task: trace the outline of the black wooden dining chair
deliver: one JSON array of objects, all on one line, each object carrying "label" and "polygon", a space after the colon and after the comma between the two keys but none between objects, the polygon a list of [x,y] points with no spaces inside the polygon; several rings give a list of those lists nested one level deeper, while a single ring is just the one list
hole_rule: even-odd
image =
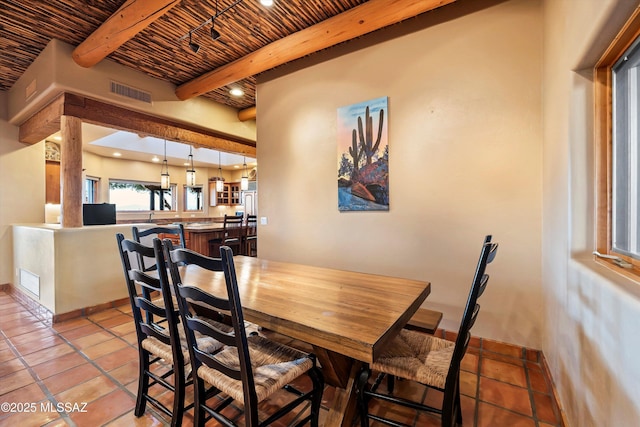
[{"label": "black wooden dining chair", "polygon": [[[139,371],[137,396],[134,414],[139,417],[144,413],[148,402],[170,417],[172,426],[180,426],[185,408],[184,403],[186,380],[185,366],[189,361],[189,354],[186,341],[179,325],[179,314],[173,302],[161,241],[155,237],[152,248],[131,240],[126,239],[120,232],[117,236],[117,242],[134,319],[139,357]],[[131,266],[130,254],[155,259],[157,268],[151,273]],[[154,395],[150,395],[150,388],[157,384],[173,392],[173,402],[171,410],[162,404],[158,398],[161,393],[155,389]],[[209,337],[199,337],[197,341],[201,347],[213,352],[222,348],[222,344]],[[158,292],[161,298],[151,300],[143,294]],[[230,330],[228,326],[206,319],[220,328]],[[142,288],[150,292],[143,293]]]},{"label": "black wooden dining chair", "polygon": [[[364,366],[358,378],[357,389],[361,426],[365,427],[369,425],[369,419],[393,426],[401,426],[406,425],[369,412],[369,404],[372,399],[378,399],[414,409],[440,414],[442,427],[451,427],[462,423],[460,403],[460,386],[459,382],[460,364],[468,346],[471,335],[470,331],[476,320],[480,307],[477,301],[485,290],[490,276],[485,273],[487,265],[495,259],[498,247],[498,243],[491,243],[491,236],[487,236],[484,241],[455,343],[423,333],[403,328],[388,346],[386,351],[368,366]],[[443,392],[444,396],[442,406],[437,408],[396,396],[392,392],[382,393],[377,390],[385,375],[417,382]],[[380,373],[373,384],[369,386],[369,378],[373,370]]]},{"label": "black wooden dining chair", "polygon": [[[162,240],[165,238],[169,238],[175,247],[186,247],[186,243],[185,232],[183,224],[177,224],[169,226],[160,226],[142,229],[137,226],[132,226],[132,232],[133,240],[144,245],[148,246],[152,245],[153,238],[158,238]],[[154,270],[156,267],[155,259],[146,259],[142,256],[138,256],[139,267],[146,271]]]},{"label": "black wooden dining chair", "polygon": [[[152,277],[141,269],[132,268],[129,254],[134,254],[139,260],[143,257],[156,259],[156,264],[164,261],[156,258],[156,252],[153,248],[125,238],[121,233],[116,235],[135,325],[139,357],[139,372],[137,398],[134,414],[139,417],[144,413],[148,402],[170,417],[174,426],[181,425],[184,408],[185,378],[183,366],[185,362],[180,346],[177,323],[178,317],[176,310],[166,309],[173,306],[170,294],[162,293],[161,279]],[[172,410],[168,408],[157,399],[158,395],[152,396],[149,392],[149,387],[158,384],[174,393]],[[162,304],[155,303],[147,296],[152,292],[159,292],[162,297]],[[165,374],[159,375],[154,372],[155,369],[165,369],[167,364],[169,369]],[[159,268],[157,274],[167,276],[166,268]],[[173,381],[169,382],[168,377],[172,377]],[[141,292],[142,288],[147,292]]]},{"label": "black wooden dining chair", "polygon": [[230,246],[235,254],[243,254],[242,245],[242,229],[243,216],[233,216],[225,214],[224,216],[223,225],[222,236],[221,238],[211,239],[209,242],[209,250],[211,256],[218,256],[220,246]]},{"label": "black wooden dining chair", "polygon": [[[239,295],[232,250],[227,246],[220,247],[221,259],[207,257],[186,249],[171,249],[165,244],[165,256],[169,263],[172,280],[178,300],[180,314],[187,338],[194,377],[194,426],[202,426],[211,418],[226,426],[235,426],[234,421],[225,416],[224,409],[235,400],[244,404],[244,425],[251,427],[265,426],[273,423],[281,418],[307,401],[311,401],[310,413],[295,424],[300,425],[310,422],[313,427],[317,426],[324,383],[321,372],[316,365],[314,356],[275,342],[258,335],[247,336],[244,326],[244,317]],[[224,294],[212,295],[194,286],[182,283],[178,266],[180,262],[213,271],[224,270],[226,286]],[[189,302],[208,305],[215,310],[231,313],[233,332],[223,331],[196,318],[189,308]],[[281,389],[291,392],[293,397],[291,401],[260,421],[258,408],[259,404]],[[194,339],[196,333],[211,337],[226,344],[220,352],[213,353],[201,347]],[[311,380],[313,389],[304,393],[287,384],[306,373]],[[211,385],[223,393],[222,397],[205,393],[205,383]]]},{"label": "black wooden dining chair", "polygon": [[251,256],[257,256],[257,215],[247,215],[246,225],[244,235],[244,255]]}]

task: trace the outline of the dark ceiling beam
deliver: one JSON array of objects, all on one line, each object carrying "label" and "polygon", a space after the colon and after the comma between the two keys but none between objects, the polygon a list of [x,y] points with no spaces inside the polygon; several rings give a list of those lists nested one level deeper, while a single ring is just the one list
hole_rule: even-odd
[{"label": "dark ceiling beam", "polygon": [[92,67],[117,49],[175,6],[180,3],[180,0],[128,0],[84,41],[73,50],[72,55],[73,60],[79,65],[86,68]]},{"label": "dark ceiling beam", "polygon": [[413,17],[423,13],[454,2],[456,0],[371,0],[305,29],[273,42],[237,60],[213,70],[177,87],[175,93],[179,99],[184,100],[198,96],[311,54],[330,47]]}]

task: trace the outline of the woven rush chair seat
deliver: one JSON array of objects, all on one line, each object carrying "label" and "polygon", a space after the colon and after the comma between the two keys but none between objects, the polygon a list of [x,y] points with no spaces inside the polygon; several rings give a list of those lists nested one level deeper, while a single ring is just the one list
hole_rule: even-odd
[{"label": "woven rush chair seat", "polygon": [[453,355],[454,343],[423,333],[402,329],[389,345],[387,350],[376,359],[370,366],[372,370],[409,380],[415,381],[441,389],[445,388],[445,383]]},{"label": "woven rush chair seat", "polygon": [[[251,336],[247,338],[257,398],[260,402],[293,380],[306,372],[314,366],[313,362],[305,353],[272,341],[260,336]],[[241,380],[234,380],[229,377],[220,375],[217,371],[203,364],[198,370],[197,375],[210,384],[239,401],[244,401],[243,385]],[[222,364],[236,370],[240,370],[240,363],[237,350],[233,347],[227,347],[212,357]]]},{"label": "woven rush chair seat", "polygon": [[[322,373],[316,365],[315,356],[300,351],[258,335],[247,335],[247,329],[240,300],[232,250],[227,245],[220,248],[220,258],[208,257],[186,249],[172,249],[171,241],[164,241],[165,258],[168,263],[175,295],[177,296],[181,321],[186,333],[193,375],[194,398],[194,425],[200,427],[212,419],[227,427],[238,425],[235,421],[227,417],[225,409],[234,401],[241,402],[244,412],[243,426],[252,427],[271,425],[295,409],[306,412],[307,402],[311,403],[309,413],[299,412],[296,426],[308,423],[313,427],[319,426],[319,415],[324,383]],[[226,290],[211,294],[198,287],[196,283],[183,284],[178,265],[180,263],[214,272],[224,271]],[[228,313],[233,327],[231,332],[204,321],[194,312],[194,307],[203,307],[212,312]],[[288,391],[293,399],[282,406],[274,401],[278,408],[268,414],[260,413],[259,404],[280,390]],[[209,352],[199,346],[195,332],[212,337],[225,344],[224,348],[214,353]],[[305,392],[295,389],[290,383],[305,374],[312,383],[312,389]]]},{"label": "woven rush chair seat", "polygon": [[[485,273],[487,265],[494,260],[497,252],[498,244],[491,242],[492,236],[488,234],[484,240],[458,333],[455,342],[450,342],[419,331],[403,329],[393,339],[384,351],[373,363],[363,366],[357,379],[357,394],[361,427],[369,427],[369,418],[379,423],[398,427],[405,426],[412,427],[396,420],[388,418],[393,411],[378,412],[369,410],[370,400],[377,399],[416,410],[439,414],[441,427],[451,427],[462,424],[462,417],[460,391],[460,365],[471,339],[470,331],[476,320],[480,309],[479,298],[483,295],[489,280],[489,275]],[[442,405],[435,407],[424,403],[393,395],[393,378],[399,378],[422,384],[430,388],[443,392]],[[390,379],[386,392],[377,391],[385,375]],[[369,385],[369,378],[372,371],[378,371],[379,375],[373,383]]]},{"label": "woven rush chair seat", "polygon": [[[160,357],[169,363],[173,363],[173,354],[171,346],[162,342],[154,337],[149,337],[144,339],[141,344],[144,349]],[[223,348],[223,344],[213,338],[196,333],[196,339],[200,348],[204,349],[208,352],[213,353]],[[180,341],[185,364],[189,363],[189,353],[187,340],[183,328],[178,328],[178,333],[180,337]],[[205,321],[213,325],[222,330],[232,331],[233,330],[232,326],[228,325],[208,319],[202,319]]]}]

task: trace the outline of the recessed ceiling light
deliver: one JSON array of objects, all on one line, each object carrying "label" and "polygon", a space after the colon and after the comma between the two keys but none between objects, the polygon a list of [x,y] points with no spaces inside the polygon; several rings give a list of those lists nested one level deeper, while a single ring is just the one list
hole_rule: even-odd
[{"label": "recessed ceiling light", "polygon": [[233,96],[239,97],[244,95],[244,91],[239,88],[232,88],[229,93]]},{"label": "recessed ceiling light", "polygon": [[264,6],[265,6],[269,7],[273,5],[273,0],[260,0],[260,3]]},{"label": "recessed ceiling light", "polygon": [[115,157],[121,157],[122,154],[119,152],[114,152],[113,155]]},{"label": "recessed ceiling light", "polygon": [[234,165],[235,170],[236,169],[239,169],[241,167],[238,165]]},{"label": "recessed ceiling light", "polygon": [[161,160],[156,156],[155,155],[152,159],[153,162],[158,162]]}]

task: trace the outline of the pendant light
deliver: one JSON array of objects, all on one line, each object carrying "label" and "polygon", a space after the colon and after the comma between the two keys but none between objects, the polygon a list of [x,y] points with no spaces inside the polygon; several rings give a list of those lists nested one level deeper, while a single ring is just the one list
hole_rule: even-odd
[{"label": "pendant light", "polygon": [[219,160],[218,177],[216,183],[216,191],[221,193],[224,189],[224,178],[222,177],[221,164],[221,154],[219,151]]},{"label": "pendant light", "polygon": [[164,159],[162,163],[161,176],[161,189],[165,190],[170,188],[170,177],[168,169],[168,164],[166,156],[166,138],[164,141]]},{"label": "pendant light", "polygon": [[186,183],[187,187],[191,187],[195,186],[196,180],[196,175],[193,163],[192,146],[190,146],[190,153],[188,157],[188,161],[191,168],[186,170]]},{"label": "pendant light", "polygon": [[246,157],[243,157],[244,161],[243,166],[243,173],[241,179],[241,190],[245,191],[248,190],[248,179],[247,170]]}]

